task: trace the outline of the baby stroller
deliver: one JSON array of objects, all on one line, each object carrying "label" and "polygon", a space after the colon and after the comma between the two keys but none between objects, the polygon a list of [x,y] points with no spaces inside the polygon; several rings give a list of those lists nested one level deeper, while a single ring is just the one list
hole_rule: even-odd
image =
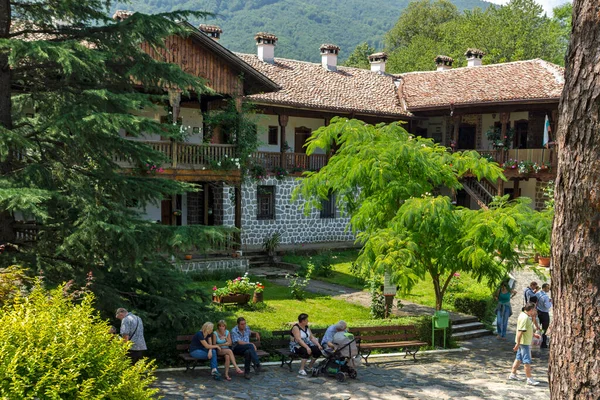
[{"label": "baby stroller", "polygon": [[316,377],[323,373],[329,376],[335,376],[339,382],[344,382],[348,376],[353,379],[357,378],[355,358],[358,354],[356,343],[353,334],[346,332],[339,332],[335,334],[332,342],[336,346],[334,351],[327,351],[323,353],[324,359],[312,369],[312,376]]}]

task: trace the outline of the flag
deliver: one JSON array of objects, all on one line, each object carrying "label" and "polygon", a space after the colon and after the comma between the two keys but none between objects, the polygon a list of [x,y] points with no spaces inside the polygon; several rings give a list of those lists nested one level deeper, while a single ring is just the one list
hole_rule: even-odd
[{"label": "flag", "polygon": [[543,138],[543,145],[544,147],[548,147],[549,140],[550,122],[547,114],[545,117],[544,131]]}]

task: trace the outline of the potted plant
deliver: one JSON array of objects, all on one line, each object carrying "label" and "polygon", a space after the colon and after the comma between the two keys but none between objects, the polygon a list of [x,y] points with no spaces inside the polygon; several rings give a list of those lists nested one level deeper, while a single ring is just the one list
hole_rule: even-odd
[{"label": "potted plant", "polygon": [[277,249],[281,243],[281,234],[279,231],[275,231],[271,235],[267,235],[263,241],[263,248],[269,257],[271,257],[273,262],[274,260]]},{"label": "potted plant", "polygon": [[178,209],[174,210],[173,211],[173,215],[176,216],[180,216],[182,215],[182,211]]},{"label": "potted plant", "polygon": [[535,251],[539,254],[538,261],[539,265],[545,267],[549,267],[550,265],[550,254],[551,256],[550,248],[549,244],[545,242],[538,242],[535,246]]},{"label": "potted plant", "polygon": [[221,288],[213,287],[213,301],[222,304],[229,303],[246,304],[250,299],[250,293],[252,293],[255,288],[255,284],[251,283],[247,273],[232,280],[227,280],[225,287]]},{"label": "potted plant", "polygon": [[189,254],[185,254],[184,257],[185,260],[192,260],[193,256],[194,255],[187,253]]},{"label": "potted plant", "polygon": [[263,302],[263,294],[265,286],[261,283],[256,281],[255,286],[253,298],[253,303],[256,303]]}]

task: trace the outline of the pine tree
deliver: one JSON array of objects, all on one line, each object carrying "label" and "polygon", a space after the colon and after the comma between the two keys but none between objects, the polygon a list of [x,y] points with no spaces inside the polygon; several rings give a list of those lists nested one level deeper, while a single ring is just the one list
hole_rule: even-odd
[{"label": "pine tree", "polygon": [[[202,79],[183,72],[178,66],[154,60],[140,49],[143,41],[160,48],[168,35],[188,35],[187,28],[176,21],[191,17],[205,17],[205,13],[184,11],[158,15],[134,14],[124,20],[114,21],[107,16],[113,1],[89,0],[18,1],[0,0],[0,212],[0,244],[4,243],[6,250],[0,258],[0,265],[19,264],[28,267],[33,274],[43,270],[46,281],[52,284],[72,279],[81,280],[92,271],[99,303],[108,316],[119,305],[134,308],[144,316],[149,331],[158,324],[169,324],[169,329],[181,329],[181,324],[198,317],[202,308],[191,306],[194,294],[186,291],[183,279],[168,261],[174,246],[207,248],[207,243],[224,237],[223,231],[198,226],[184,227],[165,226],[144,220],[131,206],[143,205],[194,189],[190,185],[170,180],[120,171],[114,160],[115,155],[136,165],[163,162],[163,156],[142,143],[125,139],[118,134],[122,128],[131,136],[155,133],[176,139],[181,135],[177,127],[134,115],[133,110],[163,107],[167,104],[166,88],[180,89],[184,97],[208,92]],[[39,223],[36,241],[15,245],[14,215],[18,210]]]}]

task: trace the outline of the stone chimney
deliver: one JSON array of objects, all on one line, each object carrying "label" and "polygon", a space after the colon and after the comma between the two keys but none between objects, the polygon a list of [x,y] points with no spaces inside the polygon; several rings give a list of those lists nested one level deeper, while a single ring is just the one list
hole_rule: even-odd
[{"label": "stone chimney", "polygon": [[435,62],[437,66],[437,71],[449,70],[452,69],[452,65],[454,61],[453,58],[446,56],[442,55],[438,55],[435,59]]},{"label": "stone chimney", "polygon": [[134,12],[133,11],[121,10],[117,10],[114,14],[112,18],[117,21],[122,21],[128,18],[134,14]]},{"label": "stone chimney", "polygon": [[200,31],[214,39],[215,41],[219,41],[221,34],[223,31],[220,27],[215,25],[211,25],[201,24],[198,28]]},{"label": "stone chimney", "polygon": [[371,66],[371,71],[375,72],[384,73],[385,73],[386,63],[388,56],[385,52],[378,52],[380,53],[375,53],[368,56],[369,61]]},{"label": "stone chimney", "polygon": [[276,43],[279,39],[274,35],[269,33],[263,32],[258,32],[254,37],[257,47],[257,56],[261,61],[269,63],[274,65],[274,50]]},{"label": "stone chimney", "polygon": [[326,70],[331,71],[337,71],[337,59],[339,52],[340,48],[336,45],[332,44],[323,44],[320,46],[320,50],[322,61],[322,65]]},{"label": "stone chimney", "polygon": [[485,54],[484,52],[478,49],[472,48],[468,48],[465,54],[468,63],[468,67],[481,66],[482,64],[482,58]]}]

